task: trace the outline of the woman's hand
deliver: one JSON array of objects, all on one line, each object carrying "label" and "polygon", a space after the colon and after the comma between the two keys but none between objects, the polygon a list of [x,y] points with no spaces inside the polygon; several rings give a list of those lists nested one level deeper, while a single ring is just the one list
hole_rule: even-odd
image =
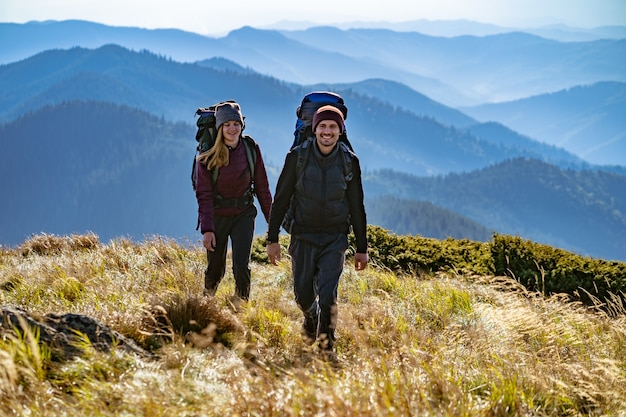
[{"label": "woman's hand", "polygon": [[213,252],[216,244],[215,236],[214,232],[205,232],[203,235],[203,245],[208,251]]}]

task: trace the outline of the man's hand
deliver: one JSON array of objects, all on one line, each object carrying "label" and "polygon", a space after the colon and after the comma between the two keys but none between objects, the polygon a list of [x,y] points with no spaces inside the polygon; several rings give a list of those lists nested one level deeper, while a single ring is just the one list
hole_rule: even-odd
[{"label": "man's hand", "polygon": [[355,265],[355,269],[358,271],[363,270],[367,267],[368,261],[368,257],[367,253],[355,253],[354,257]]},{"label": "man's hand", "polygon": [[203,245],[208,251],[213,252],[216,244],[215,236],[214,232],[205,232],[203,235]]},{"label": "man's hand", "polygon": [[267,245],[266,250],[268,257],[272,265],[278,265],[278,261],[280,261],[281,257],[281,248],[278,242],[274,242]]}]

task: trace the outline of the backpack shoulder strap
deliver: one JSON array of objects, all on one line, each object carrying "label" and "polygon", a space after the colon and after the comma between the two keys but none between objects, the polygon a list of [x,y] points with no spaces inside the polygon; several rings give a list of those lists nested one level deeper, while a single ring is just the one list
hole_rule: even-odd
[{"label": "backpack shoulder strap", "polygon": [[307,161],[308,155],[312,147],[312,141],[313,141],[312,137],[309,137],[300,144],[298,148],[296,170],[296,177],[298,182],[303,172],[305,163]]},{"label": "backpack shoulder strap", "polygon": [[340,148],[339,150],[343,159],[344,171],[344,177],[347,182],[352,181],[353,177],[352,165],[353,157],[356,156],[347,144],[342,141],[338,142]]},{"label": "backpack shoulder strap", "polygon": [[242,138],[243,144],[245,149],[249,167],[250,170],[251,180],[254,185],[254,180],[256,164],[257,152],[257,143],[251,136],[245,135]]},{"label": "backpack shoulder strap", "polygon": [[214,188],[218,178],[219,172],[219,168],[214,168],[210,171],[211,173],[212,181]]},{"label": "backpack shoulder strap", "polygon": [[[254,189],[254,179],[255,173],[257,152],[256,151],[257,144],[255,140],[251,137],[247,135],[242,135],[241,140],[245,150],[249,168],[251,177],[251,188]],[[219,173],[219,169],[214,169],[211,171],[213,184],[216,184]]]},{"label": "backpack shoulder strap", "polygon": [[[350,148],[350,146],[342,141],[339,141],[338,144],[341,157],[343,161],[344,177],[347,183],[353,179],[352,163],[353,159],[356,155]],[[309,137],[298,147],[298,156],[296,168],[297,178],[299,180],[302,174],[306,160],[313,144],[313,138]]]}]

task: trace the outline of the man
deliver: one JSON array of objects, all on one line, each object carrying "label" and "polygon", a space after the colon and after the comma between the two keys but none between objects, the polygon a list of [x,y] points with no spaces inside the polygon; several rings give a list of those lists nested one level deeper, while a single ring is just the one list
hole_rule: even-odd
[{"label": "man", "polygon": [[[292,262],[295,300],[304,315],[303,334],[305,341],[311,344],[318,340],[321,348],[327,351],[333,351],[337,314],[337,294],[338,284],[345,260],[345,252],[348,247],[348,234],[352,228],[356,239],[355,270],[363,270],[368,264],[366,228],[366,215],[364,207],[360,165],[357,156],[338,141],[345,129],[343,114],[335,107],[328,105],[319,108],[313,117],[312,128],[315,137],[306,141],[287,154],[277,185],[274,202],[271,209],[266,249],[270,262],[276,266],[281,256],[281,249],[278,243],[279,230],[282,223],[291,235],[289,250]],[[282,222],[289,209],[288,224]],[[300,155],[304,155],[301,166],[298,166]],[[346,173],[346,166],[352,167]]]}]

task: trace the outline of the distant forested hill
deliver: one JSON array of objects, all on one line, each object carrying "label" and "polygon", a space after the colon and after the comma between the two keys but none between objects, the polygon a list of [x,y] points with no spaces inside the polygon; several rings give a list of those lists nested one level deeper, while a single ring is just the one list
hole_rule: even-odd
[{"label": "distant forested hill", "polygon": [[118,235],[141,239],[144,235],[161,234],[175,237],[190,234],[195,228],[197,211],[189,177],[193,152],[187,138],[194,133],[187,124],[173,124],[143,111],[108,103],[75,101],[53,106],[49,106],[24,116],[9,124],[0,125],[0,192],[2,196],[2,214],[0,218],[0,244],[17,244],[31,234],[43,232],[60,234],[93,231],[106,240]]},{"label": "distant forested hill", "polygon": [[439,207],[427,201],[418,201],[400,198],[390,195],[382,195],[382,196],[367,198],[366,203],[368,222],[382,227],[396,234],[417,235],[439,239],[453,238],[460,239],[467,239],[479,241],[488,241],[492,236],[492,231],[473,220],[447,209]]},{"label": "distant forested hill", "polygon": [[564,170],[541,161],[521,158],[507,161],[472,172],[434,177],[417,177],[392,171],[383,171],[366,175],[366,194],[371,195],[391,194],[403,198],[429,201],[438,206],[447,208],[501,233],[518,235],[592,256],[621,260],[626,259],[626,176],[603,171],[586,171]]}]

